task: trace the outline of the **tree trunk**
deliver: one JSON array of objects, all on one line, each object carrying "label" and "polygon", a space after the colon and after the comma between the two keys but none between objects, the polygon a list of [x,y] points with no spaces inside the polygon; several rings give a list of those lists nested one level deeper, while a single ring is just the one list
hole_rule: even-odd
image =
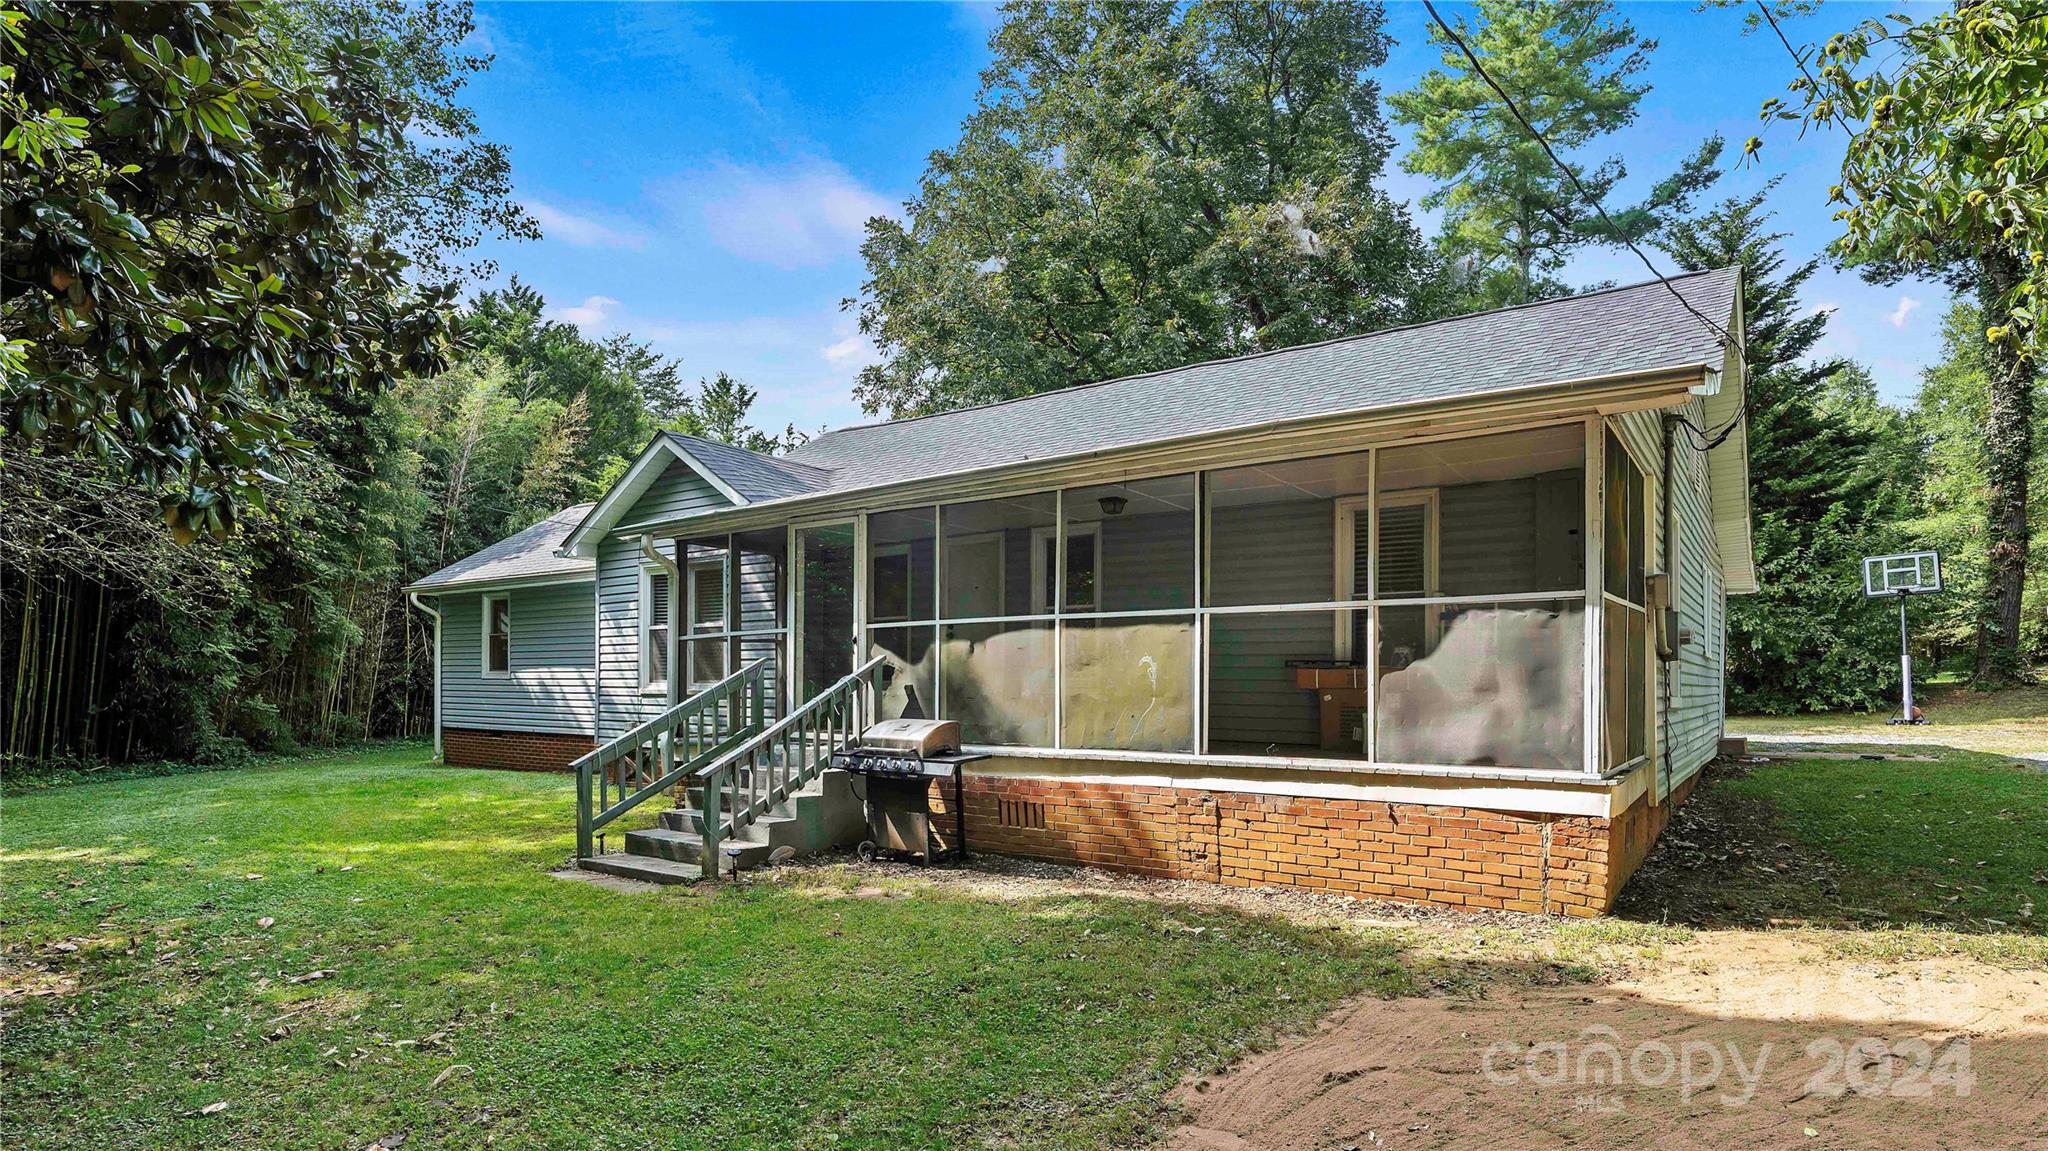
[{"label": "tree trunk", "polygon": [[[2020,682],[2030,677],[2019,647],[2025,567],[2029,547],[2028,484],[2033,432],[2030,422],[2035,369],[2007,339],[1989,344],[1988,408],[1985,435],[1988,507],[1986,584],[1979,614],[1979,637],[1975,678],[1982,687]],[[1980,255],[1979,295],[1986,327],[2010,327],[2009,294],[2020,278],[2020,265],[2010,252],[1996,251]]]}]

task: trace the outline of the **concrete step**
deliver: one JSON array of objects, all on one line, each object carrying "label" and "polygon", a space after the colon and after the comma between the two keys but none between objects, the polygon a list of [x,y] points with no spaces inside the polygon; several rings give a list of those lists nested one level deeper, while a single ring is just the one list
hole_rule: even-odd
[{"label": "concrete step", "polygon": [[[656,828],[628,833],[626,837],[626,851],[633,855],[699,864],[702,859],[702,837],[694,832]],[[737,866],[744,869],[760,866],[766,862],[779,845],[763,842],[741,839],[722,841],[719,866],[722,870],[733,866],[733,848],[738,852]]]},{"label": "concrete step", "polygon": [[702,878],[701,868],[693,862],[682,862],[660,858],[617,853],[608,853],[598,857],[578,859],[577,865],[580,869],[623,878],[664,885],[675,885],[696,882]]}]

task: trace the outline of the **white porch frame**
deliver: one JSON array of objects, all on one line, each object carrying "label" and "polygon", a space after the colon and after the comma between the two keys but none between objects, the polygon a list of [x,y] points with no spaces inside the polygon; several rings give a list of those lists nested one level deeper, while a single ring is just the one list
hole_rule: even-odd
[{"label": "white porch frame", "polygon": [[[889,500],[763,524],[756,518],[772,509],[716,516],[721,526],[693,532],[683,525],[660,530],[673,538],[705,539],[778,525],[789,533],[785,562],[786,626],[770,630],[730,631],[730,637],[785,636],[783,678],[790,693],[800,690],[802,622],[795,567],[800,562],[797,529],[850,523],[854,530],[854,635],[856,654],[868,651],[874,629],[930,628],[934,645],[943,646],[945,625],[976,623],[1052,624],[1052,689],[1051,746],[986,748],[1012,757],[1074,756],[1139,761],[1210,762],[1235,768],[1299,768],[1309,764],[1336,770],[1503,778],[1503,769],[1465,765],[1380,763],[1374,722],[1368,720],[1364,760],[1295,756],[1212,755],[1209,748],[1211,626],[1215,615],[1365,611],[1367,683],[1377,684],[1379,613],[1382,608],[1569,600],[1582,604],[1583,691],[1581,725],[1583,773],[1532,770],[1529,778],[1579,779],[1623,776],[1641,763],[1640,759],[1609,769],[1602,764],[1606,678],[1603,620],[1605,431],[1618,412],[1668,406],[1668,398],[1655,404],[1639,399],[1545,415],[1533,414],[1490,422],[1446,421],[1446,426],[1364,439],[1332,436],[1311,448],[1289,438],[1260,453],[1218,452],[1213,466],[1192,466],[1183,456],[1099,471],[1092,476],[1067,474],[1019,478],[1013,483],[975,487],[958,495]],[[1206,606],[1211,535],[1208,476],[1226,468],[1360,452],[1368,453],[1368,493],[1344,499],[1353,513],[1361,501],[1366,509],[1371,555],[1377,547],[1379,454],[1384,450],[1417,444],[1572,425],[1584,430],[1584,586],[1558,591],[1378,599],[1377,564],[1369,564],[1364,598],[1334,597],[1327,602],[1237,606]],[[1065,581],[1055,572],[1053,610],[956,620],[942,618],[943,507],[1017,495],[1050,493],[1055,497],[1054,562],[1063,573],[1067,534],[1065,495],[1070,488],[1184,475],[1193,477],[1193,603],[1185,607],[1136,611],[1071,613],[1064,610]],[[1144,752],[1065,746],[1064,683],[1065,628],[1069,620],[1186,619],[1191,622],[1191,752]],[[929,620],[915,611],[907,621],[871,620],[871,516],[932,509],[932,599]],[[934,662],[933,705],[936,714],[946,714],[943,670]],[[1033,529],[1033,568],[1043,564],[1039,532]],[[1655,684],[1644,687],[1655,711]],[[1043,579],[1034,569],[1033,600]]]}]

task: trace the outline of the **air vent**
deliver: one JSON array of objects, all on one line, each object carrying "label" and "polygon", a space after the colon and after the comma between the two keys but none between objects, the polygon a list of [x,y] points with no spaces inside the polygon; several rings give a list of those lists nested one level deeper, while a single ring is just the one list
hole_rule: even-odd
[{"label": "air vent", "polygon": [[999,800],[998,808],[1000,826],[1030,829],[1045,829],[1045,805],[1041,802],[1033,802],[1017,800]]}]

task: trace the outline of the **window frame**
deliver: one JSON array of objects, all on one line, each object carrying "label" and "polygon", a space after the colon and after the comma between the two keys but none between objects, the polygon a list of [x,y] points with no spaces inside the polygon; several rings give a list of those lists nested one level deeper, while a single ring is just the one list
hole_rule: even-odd
[{"label": "window frame", "polygon": [[[512,638],[513,634],[511,600],[511,592],[507,590],[498,592],[485,592],[480,596],[482,611],[480,634],[480,675],[484,678],[510,678],[512,674]],[[492,626],[494,618],[493,603],[505,604],[505,667],[496,669],[492,668]]]},{"label": "window frame", "polygon": [[[1081,521],[1065,525],[1064,533],[1059,524],[1031,528],[1031,616],[1048,616],[1072,612],[1085,614],[1099,612],[1104,565],[1101,538],[1101,521]],[[1065,560],[1066,540],[1076,536],[1092,537],[1093,585],[1096,591],[1095,602],[1087,605],[1072,605],[1065,602],[1067,565]],[[1053,574],[1049,577],[1047,567],[1046,543],[1053,545]],[[1051,603],[1043,602],[1048,577],[1053,579]]]},{"label": "window frame", "polygon": [[679,591],[674,572],[663,566],[643,564],[640,572],[638,630],[640,667],[639,676],[641,695],[667,695],[670,676],[653,678],[653,633],[654,582],[657,576],[668,580],[668,619],[669,673],[673,674],[676,652],[677,625],[679,618]]},{"label": "window frame", "polygon": [[[683,685],[686,692],[691,694],[714,685],[730,674],[732,665],[731,638],[735,631],[731,618],[735,608],[730,546],[713,557],[687,559],[678,569],[684,573],[686,586],[682,601],[686,610],[679,620],[679,653],[684,662]],[[714,625],[705,629],[698,613],[698,572],[717,571],[721,595],[720,614]],[[696,677],[694,655],[700,643],[718,643],[721,672],[711,678],[701,680]]]}]

